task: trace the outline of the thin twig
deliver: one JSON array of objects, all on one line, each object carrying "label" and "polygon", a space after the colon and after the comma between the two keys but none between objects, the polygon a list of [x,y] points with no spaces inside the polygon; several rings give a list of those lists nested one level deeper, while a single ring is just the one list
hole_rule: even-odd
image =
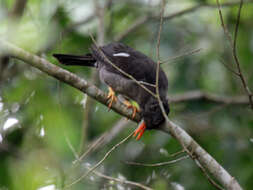
[{"label": "thin twig", "polygon": [[236,50],[237,44],[237,36],[239,27],[240,21],[241,10],[243,6],[243,0],[240,0],[240,3],[238,11],[236,24],[235,29],[233,45],[234,54],[238,55],[237,54],[237,48]]},{"label": "thin twig", "polygon": [[225,60],[221,60],[221,63],[231,72],[237,76],[239,76],[239,73],[232,68],[227,64],[223,61]]},{"label": "thin twig", "polygon": [[67,35],[68,34],[74,30],[75,29],[90,22],[91,21],[95,18],[95,14],[92,14],[88,16],[83,19],[82,20],[75,23],[69,24],[62,32],[63,36]]},{"label": "thin twig", "polygon": [[160,97],[159,86],[159,78],[160,62],[160,51],[159,53],[160,45],[160,41],[162,29],[163,23],[163,18],[165,6],[165,0],[161,0],[161,6],[160,21],[158,36],[156,50],[157,61],[156,74],[156,91],[157,99],[163,115],[166,119],[167,115],[164,108],[163,104]]},{"label": "thin twig", "polygon": [[92,171],[94,174],[100,177],[105,179],[110,180],[121,183],[121,184],[130,185],[136,187],[138,187],[145,190],[153,190],[153,189],[144,185],[140,183],[135,182],[123,179],[111,177],[112,176],[108,176],[96,171]]},{"label": "thin twig", "polygon": [[117,35],[114,39],[114,41],[118,42],[119,41],[123,40],[124,38],[135,30],[140,26],[147,22],[148,21],[150,17],[146,15],[146,16],[139,17],[133,24],[121,33]]},{"label": "thin twig", "polygon": [[240,4],[237,16],[237,20],[236,24],[235,29],[234,39],[233,40],[224,22],[223,15],[222,16],[221,6],[219,2],[219,0],[216,0],[216,1],[218,8],[221,24],[225,34],[229,41],[232,49],[232,53],[236,66],[237,70],[237,74],[239,77],[246,92],[248,96],[250,106],[253,111],[253,95],[247,84],[246,80],[241,70],[240,62],[237,53],[237,48],[236,50],[237,41],[237,37],[239,26],[241,10],[243,5],[243,0],[240,0]]},{"label": "thin twig", "polygon": [[[135,182],[123,179],[116,178],[109,176],[106,175],[94,170],[95,171],[92,171],[94,174],[100,177],[105,179],[114,181],[118,182],[122,184],[129,185],[141,188],[145,190],[152,190],[152,188],[150,188],[140,183]],[[65,138],[70,149],[77,160],[79,160],[76,150],[74,148],[66,135],[65,134]],[[92,168],[88,168],[89,170]]]},{"label": "thin twig", "polygon": [[111,153],[122,144],[128,140],[130,138],[131,138],[134,133],[135,132],[131,132],[131,134],[129,135],[121,141],[112,147],[99,162],[96,164],[83,175],[79,177],[79,178],[75,180],[71,183],[67,185],[66,185],[64,189],[70,188],[72,186],[80,181],[86,177],[93,171],[102,164]]},{"label": "thin twig", "polygon": [[220,190],[224,190],[224,188],[222,187],[213,180],[209,175],[206,170],[198,161],[199,160],[194,159],[195,162],[197,166],[201,169],[202,173],[204,173],[204,174],[210,183],[216,188]]},{"label": "thin twig", "polygon": [[182,54],[169,58],[163,61],[161,61],[161,64],[163,64],[167,62],[171,62],[181,58],[183,58],[187,56],[192,55],[201,51],[202,49],[203,48],[199,48],[188,52],[186,52]]},{"label": "thin twig", "polygon": [[79,159],[78,155],[70,141],[66,134],[64,134],[66,142],[67,142],[67,144],[72,152],[76,160],[80,160]]},{"label": "thin twig", "polygon": [[[100,142],[96,145],[92,151],[97,151],[109,143],[116,137],[117,137],[119,133],[127,127],[130,122],[131,121],[126,120],[126,118],[122,118],[114,124],[110,129],[102,134],[98,139],[101,139],[99,138],[103,137]],[[97,140],[95,141],[90,143],[91,145],[89,146],[93,146],[94,142],[95,144]]]},{"label": "thin twig", "polygon": [[161,5],[160,22],[158,36],[156,50],[157,61],[156,72],[156,93],[157,99],[162,110],[163,106],[160,98],[159,85],[159,80],[160,64],[160,42],[162,29],[163,23],[163,18],[165,6],[165,0],[161,0]]},{"label": "thin twig", "polygon": [[236,64],[239,75],[240,78],[244,88],[249,97],[250,104],[251,106],[252,111],[253,109],[253,98],[252,100],[253,95],[247,84],[246,80],[243,74],[242,73],[240,64],[239,59],[237,55],[237,36],[239,27],[241,11],[243,4],[243,0],[240,0],[240,4],[238,12],[236,25],[235,28],[234,39],[233,50],[233,54]]},{"label": "thin twig", "polygon": [[180,154],[185,152],[185,150],[183,149],[179,151],[172,154],[169,154],[168,157],[171,157],[169,158],[174,157],[175,157]]},{"label": "thin twig", "polygon": [[142,84],[153,87],[156,87],[156,85],[148,83],[143,81],[139,81],[140,84]]},{"label": "thin twig", "polygon": [[80,163],[83,159],[84,161],[85,156],[86,158],[89,153],[90,155],[90,152],[94,151],[95,148],[103,141],[104,137],[104,135],[101,135],[103,136],[99,136],[101,137],[97,139],[87,150],[88,151],[86,151],[79,157],[77,158],[79,159],[77,159],[72,163],[75,164],[79,162]]},{"label": "thin twig", "polygon": [[187,155],[185,156],[183,156],[177,159],[165,162],[156,163],[152,164],[139,163],[137,162],[125,161],[123,162],[129,165],[143,166],[150,167],[155,167],[162,166],[166,165],[173,164],[182,160],[189,158],[189,156]]}]

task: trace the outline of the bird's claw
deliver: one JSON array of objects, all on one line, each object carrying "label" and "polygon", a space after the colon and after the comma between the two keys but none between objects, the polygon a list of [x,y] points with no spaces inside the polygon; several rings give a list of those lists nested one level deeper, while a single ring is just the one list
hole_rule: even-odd
[{"label": "bird's claw", "polygon": [[[144,121],[138,126],[138,127],[135,131],[133,135],[133,137],[136,137],[136,140],[139,140],[142,136],[145,131],[146,127],[146,125]],[[138,137],[137,135],[138,133]]]},{"label": "bird's claw", "polygon": [[129,101],[125,100],[123,103],[128,107],[126,108],[131,108],[132,110],[132,114],[131,118],[133,119],[136,115],[137,111],[139,114],[140,111],[136,106],[132,105]]},{"label": "bird's claw", "polygon": [[116,102],[117,101],[117,97],[116,97],[115,93],[111,87],[109,87],[109,91],[107,97],[107,98],[109,102],[108,107],[110,111],[113,102],[115,101]]}]

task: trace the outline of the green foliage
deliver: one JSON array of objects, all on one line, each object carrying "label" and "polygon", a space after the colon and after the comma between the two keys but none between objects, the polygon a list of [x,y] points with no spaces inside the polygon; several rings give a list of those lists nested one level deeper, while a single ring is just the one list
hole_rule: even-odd
[{"label": "green foliage", "polygon": [[[6,67],[0,62],[0,188],[36,190],[42,187],[53,185],[57,188],[62,188],[64,184],[68,184],[87,171],[87,164],[95,165],[109,149],[132,131],[137,124],[131,124],[107,144],[96,151],[91,153],[84,159],[83,164],[74,167],[72,162],[75,158],[69,144],[69,141],[77,153],[87,150],[91,142],[105,132],[109,131],[121,117],[96,101],[92,101],[93,108],[88,118],[89,122],[87,129],[83,129],[87,107],[85,96],[80,92],[33,68],[18,60],[11,59]],[[217,10],[212,8],[204,8],[164,22],[160,47],[161,61],[180,55],[184,55],[175,60],[171,59],[162,65],[169,79],[169,96],[194,90],[228,96],[245,95],[245,91],[239,78],[227,69],[221,62],[236,70],[231,48],[222,30]],[[87,5],[89,10],[94,10],[93,1],[47,1],[28,0],[23,16],[18,20],[14,20],[9,13],[14,6],[15,0],[4,0],[0,5],[0,38],[5,38],[25,49],[39,55],[56,64],[92,82],[92,72],[91,68],[70,67],[62,66],[52,57],[52,53],[66,53],[83,54],[89,51],[92,41],[89,36],[89,32],[96,37],[99,25],[96,19],[92,19],[81,27],[75,27],[68,31],[65,29],[85,18],[79,18],[73,14],[79,6]],[[199,100],[182,103],[171,104],[171,112],[169,117],[182,125],[193,137],[203,147],[236,178],[244,189],[253,189],[253,172],[252,168],[253,158],[253,122],[252,111],[248,106],[236,105],[222,105]],[[189,159],[181,161],[176,164],[158,167],[130,166],[123,161],[131,161],[145,163],[154,163],[163,162],[174,159],[169,156],[181,149],[180,144],[171,137],[158,131],[147,131],[141,141],[130,140],[113,152],[98,170],[107,175],[139,182],[157,190],[170,189],[176,189],[176,185],[180,185],[187,189],[214,189],[194,162]],[[159,13],[159,6],[155,4],[149,5],[141,1],[113,1],[111,8],[105,14],[105,39],[107,43],[126,30],[140,17],[153,13]],[[237,44],[237,49],[243,73],[251,90],[253,82],[253,42],[252,3],[246,3],[242,11]],[[126,36],[122,41],[156,60],[156,43],[159,26],[159,19],[151,19]],[[95,175],[91,175],[75,185],[70,189],[126,189],[126,185],[99,178]],[[237,16],[238,6],[223,8],[223,13],[226,25],[233,36]],[[193,0],[185,0],[181,3],[174,2],[178,10],[182,10],[190,4],[205,3],[215,4],[215,1]],[[3,128],[9,118],[16,118],[19,122],[8,129]],[[173,4],[168,4],[165,10],[166,15],[178,11],[171,8]],[[200,52],[189,55],[183,54],[201,48]],[[96,84],[100,89],[107,90],[103,84]],[[83,143],[84,150],[80,151],[81,143]],[[69,3],[77,6],[69,8]]]}]

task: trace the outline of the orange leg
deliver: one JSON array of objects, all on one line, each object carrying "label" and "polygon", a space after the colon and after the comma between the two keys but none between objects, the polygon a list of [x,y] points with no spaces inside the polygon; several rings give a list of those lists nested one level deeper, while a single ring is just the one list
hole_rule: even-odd
[{"label": "orange leg", "polygon": [[109,101],[108,109],[109,108],[110,109],[112,105],[112,104],[115,100],[116,103],[117,99],[117,98],[114,91],[110,86],[109,88],[109,92],[108,93],[107,98]]},{"label": "orange leg", "polygon": [[126,100],[125,99],[123,103],[129,108],[131,108],[133,113],[132,114],[132,120],[134,118],[137,112],[140,112],[140,110],[136,107],[132,105],[129,101]]},{"label": "orange leg", "polygon": [[135,139],[138,140],[142,137],[142,136],[145,131],[146,127],[146,125],[144,121],[142,121],[142,122],[135,131],[133,135],[134,137],[138,134],[137,138]]}]

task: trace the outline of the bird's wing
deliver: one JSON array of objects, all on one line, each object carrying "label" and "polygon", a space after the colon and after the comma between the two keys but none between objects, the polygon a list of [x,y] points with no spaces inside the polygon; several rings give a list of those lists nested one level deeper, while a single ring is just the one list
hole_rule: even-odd
[{"label": "bird's wing", "polygon": [[[142,53],[133,49],[132,48],[121,43],[111,43],[107,45],[102,47],[101,47],[99,51],[97,48],[93,46],[92,49],[92,53],[95,58],[101,63],[105,65],[107,70],[111,72],[123,76],[121,77],[129,78],[123,74],[112,66],[111,64],[107,62],[103,55],[101,55],[101,51],[100,50],[102,50],[106,57],[115,65],[136,79],[136,80],[151,84],[155,84],[156,76],[156,68],[157,64],[151,59]],[[167,78],[164,72],[160,68],[159,79],[159,83],[161,87],[167,88],[168,85]]]}]

